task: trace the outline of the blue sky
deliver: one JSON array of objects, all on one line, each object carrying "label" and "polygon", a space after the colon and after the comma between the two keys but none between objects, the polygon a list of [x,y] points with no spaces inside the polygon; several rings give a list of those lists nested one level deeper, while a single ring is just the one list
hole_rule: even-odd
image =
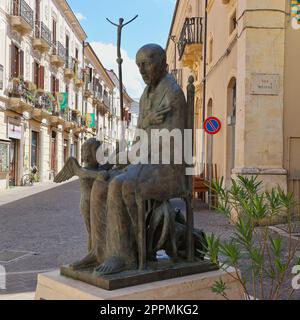
[{"label": "blue sky", "polygon": [[105,66],[110,69],[116,69],[115,61],[116,57],[115,47],[117,34],[116,28],[106,21],[106,17],[117,23],[120,16],[124,18],[126,22],[138,14],[138,19],[123,29],[122,44],[124,59],[124,83],[128,91],[134,98],[138,98],[141,93],[144,86],[134,64],[135,54],[140,47],[147,43],[157,43],[165,48],[176,1],[174,0],[82,0],[68,0],[69,4],[79,19],[88,36],[88,40],[92,45]]}]

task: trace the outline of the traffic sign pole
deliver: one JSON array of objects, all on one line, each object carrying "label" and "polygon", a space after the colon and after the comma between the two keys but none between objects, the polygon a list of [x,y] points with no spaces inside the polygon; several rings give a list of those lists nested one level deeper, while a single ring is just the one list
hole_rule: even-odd
[{"label": "traffic sign pole", "polygon": [[204,123],[204,128],[205,132],[209,135],[210,143],[210,150],[208,150],[210,158],[209,161],[209,187],[208,198],[209,206],[209,210],[211,210],[212,204],[212,182],[213,176],[212,178],[213,164],[213,144],[214,138],[213,140],[214,135],[215,135],[220,132],[222,125],[221,127],[221,122],[218,118],[214,117],[209,117]]}]

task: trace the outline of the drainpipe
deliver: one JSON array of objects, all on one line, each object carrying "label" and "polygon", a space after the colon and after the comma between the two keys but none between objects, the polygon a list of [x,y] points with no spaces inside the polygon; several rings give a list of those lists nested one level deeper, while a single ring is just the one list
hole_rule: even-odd
[{"label": "drainpipe", "polygon": [[[203,113],[203,117],[202,122],[203,120],[203,127],[206,117],[206,85],[207,65],[207,25],[208,25],[207,21],[208,15],[207,10],[208,4],[208,0],[205,0],[205,9],[204,36],[204,48],[203,67]],[[201,149],[202,147],[201,158],[201,162],[200,164],[204,165],[205,152],[204,149],[205,143],[205,139],[204,126],[202,129],[202,142]]]}]

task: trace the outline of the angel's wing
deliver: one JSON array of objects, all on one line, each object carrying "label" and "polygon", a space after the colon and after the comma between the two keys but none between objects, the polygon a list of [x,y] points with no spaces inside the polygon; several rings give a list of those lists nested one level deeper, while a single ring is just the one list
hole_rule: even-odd
[{"label": "angel's wing", "polygon": [[68,159],[66,163],[62,169],[56,176],[54,180],[55,183],[61,183],[70,179],[77,174],[76,173],[75,167],[80,167],[78,161],[74,158],[72,158],[72,157]]}]

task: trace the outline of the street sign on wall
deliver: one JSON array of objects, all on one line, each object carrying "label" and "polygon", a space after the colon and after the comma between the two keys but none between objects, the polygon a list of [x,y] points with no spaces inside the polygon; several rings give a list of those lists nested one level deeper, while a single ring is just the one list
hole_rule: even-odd
[{"label": "street sign on wall", "polygon": [[218,118],[214,117],[209,117],[204,123],[204,129],[207,134],[211,135],[215,135],[220,132],[222,125],[221,127],[221,122]]}]

